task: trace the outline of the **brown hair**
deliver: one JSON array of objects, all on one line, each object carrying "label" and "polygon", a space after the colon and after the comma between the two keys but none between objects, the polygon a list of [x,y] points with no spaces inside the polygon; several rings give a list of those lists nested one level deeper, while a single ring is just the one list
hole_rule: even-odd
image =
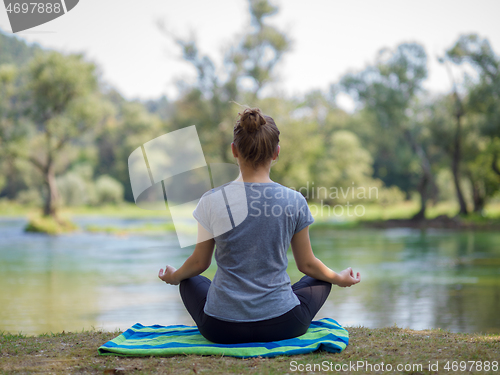
[{"label": "brown hair", "polygon": [[269,116],[263,114],[259,108],[246,108],[242,114],[238,113],[240,117],[236,122],[233,133],[234,137],[233,142],[243,159],[251,165],[255,169],[259,166],[265,163],[271,159],[276,151],[279,141],[279,131],[273,119]]}]

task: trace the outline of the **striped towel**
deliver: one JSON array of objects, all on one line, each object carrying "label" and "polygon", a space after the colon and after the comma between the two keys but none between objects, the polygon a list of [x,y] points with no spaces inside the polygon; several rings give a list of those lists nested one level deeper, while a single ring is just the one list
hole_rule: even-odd
[{"label": "striped towel", "polygon": [[349,338],[348,331],[338,324],[334,319],[324,318],[317,321],[312,321],[308,330],[305,334],[295,338],[280,341],[232,344],[216,344],[205,339],[200,333],[196,326],[175,325],[171,326],[162,326],[158,325],[144,326],[138,323],[123,333],[98,348],[99,355],[142,356],[164,356],[184,354],[213,355],[221,355],[242,358],[259,357],[274,357],[280,355],[291,355],[309,353],[319,349],[329,352],[340,352],[345,349],[348,344]]}]

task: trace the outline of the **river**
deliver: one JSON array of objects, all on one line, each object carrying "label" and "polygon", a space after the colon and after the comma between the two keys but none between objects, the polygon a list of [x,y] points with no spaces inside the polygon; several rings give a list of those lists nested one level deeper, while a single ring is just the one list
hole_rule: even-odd
[{"label": "river", "polygon": [[[179,267],[194,247],[180,248],[175,233],[128,235],[124,236],[82,232],[59,236],[50,236],[23,232],[25,219],[3,218],[0,222],[0,332],[35,334],[88,329],[123,330],[138,322],[147,325],[194,324],[182,304],[177,287],[166,285],[157,278],[158,269],[168,264]],[[440,328],[456,332],[500,333],[500,233],[469,231],[401,229],[311,229],[311,242],[316,256],[333,269],[339,271],[349,266],[356,272],[361,272],[362,282],[350,288],[333,287],[329,298],[315,318],[330,317],[345,326],[363,326],[374,328],[392,326],[415,329]],[[123,227],[144,225],[161,219],[125,219],[80,217],[73,220],[83,228],[88,224]],[[289,252],[289,273],[293,283],[301,277]],[[216,270],[214,262],[204,274],[211,278]]]}]

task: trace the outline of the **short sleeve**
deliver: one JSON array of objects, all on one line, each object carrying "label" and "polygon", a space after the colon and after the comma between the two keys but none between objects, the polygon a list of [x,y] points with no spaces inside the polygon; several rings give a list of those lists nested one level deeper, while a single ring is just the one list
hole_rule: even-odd
[{"label": "short sleeve", "polygon": [[296,223],[297,223],[294,234],[299,232],[306,227],[310,225],[315,221],[308,206],[305,198],[299,193],[298,200],[298,209],[296,213],[297,217]]},{"label": "short sleeve", "polygon": [[205,193],[200,199],[193,213],[193,217],[210,233],[212,233],[212,230],[209,218],[211,214],[210,211],[210,202]]}]

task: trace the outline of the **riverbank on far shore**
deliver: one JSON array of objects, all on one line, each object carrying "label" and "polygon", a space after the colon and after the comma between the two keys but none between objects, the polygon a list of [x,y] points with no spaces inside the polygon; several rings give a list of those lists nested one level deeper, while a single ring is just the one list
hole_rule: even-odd
[{"label": "riverbank on far shore", "polygon": [[[425,220],[412,220],[411,218],[418,210],[418,202],[406,201],[390,206],[383,206],[372,204],[359,205],[358,211],[364,215],[348,215],[346,210],[344,215],[336,215],[332,210],[328,211],[317,204],[310,203],[311,212],[315,218],[315,223],[311,226],[311,230],[328,228],[337,229],[362,228],[414,228],[423,229],[428,228],[466,230],[500,230],[500,203],[492,203],[487,206],[482,215],[472,213],[466,216],[457,216],[458,206],[453,202],[442,202],[428,208]],[[124,203],[120,205],[112,205],[96,207],[83,206],[79,207],[65,207],[60,209],[61,216],[69,220],[74,217],[100,217],[145,220],[145,223],[125,228],[118,226],[108,225],[90,224],[78,229],[89,232],[101,232],[119,235],[150,232],[157,233],[175,230],[168,211],[158,211],[144,210],[131,203]],[[31,217],[39,212],[39,208],[23,206],[11,201],[0,200],[0,219]],[[165,219],[164,223],[148,223],[148,219],[156,220]]]}]

